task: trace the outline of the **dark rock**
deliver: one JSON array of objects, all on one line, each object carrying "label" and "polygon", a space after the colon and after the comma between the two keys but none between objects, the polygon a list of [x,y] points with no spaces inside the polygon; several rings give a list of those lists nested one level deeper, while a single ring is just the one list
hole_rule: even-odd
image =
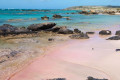
[{"label": "dark rock", "polygon": [[19,52],[17,51],[12,51],[10,54],[11,58],[12,57],[16,56]]},{"label": "dark rock", "polygon": [[120,40],[120,36],[114,36],[107,39],[108,40]]},{"label": "dark rock", "polygon": [[58,30],[58,34],[73,34],[73,31],[68,29],[66,28],[68,27],[60,27],[59,32]]},{"label": "dark rock", "polygon": [[114,35],[120,35],[120,30],[115,32],[117,33]]},{"label": "dark rock", "polygon": [[58,32],[60,28],[59,26],[54,26],[53,28],[45,30],[47,31]]},{"label": "dark rock", "polygon": [[40,18],[43,20],[49,20],[49,17],[45,16]]},{"label": "dark rock", "polygon": [[116,52],[120,51],[120,49],[116,49]]},{"label": "dark rock", "polygon": [[67,80],[64,78],[55,78],[53,79],[46,79],[49,80]]},{"label": "dark rock", "polygon": [[37,32],[32,32],[24,27],[18,28],[14,26],[7,24],[2,24],[4,25],[0,26],[0,35],[5,36],[10,34],[11,35],[16,34],[14,35],[22,34],[35,33]]},{"label": "dark rock", "polygon": [[67,18],[65,19],[67,20],[71,20],[73,19]]},{"label": "dark rock", "polygon": [[49,38],[48,41],[54,41],[54,39],[53,38]]},{"label": "dark rock", "polygon": [[29,30],[24,27],[20,27],[22,28],[18,28],[14,31],[17,33],[19,33],[22,32],[20,33],[24,32],[28,32]]},{"label": "dark rock", "polygon": [[102,79],[94,78],[90,76],[90,78],[89,76],[87,80],[109,80],[107,79]]},{"label": "dark rock", "polygon": [[98,33],[101,35],[111,35],[111,31],[107,30],[103,30]]},{"label": "dark rock", "polygon": [[89,36],[86,34],[82,32],[82,33],[75,35],[68,36],[72,39],[89,39]]},{"label": "dark rock", "polygon": [[62,16],[60,15],[55,14],[54,13],[53,18],[62,18]]},{"label": "dark rock", "polygon": [[32,31],[36,31],[45,30],[49,29],[55,26],[57,24],[53,23],[43,23],[39,24],[33,24],[29,26],[28,27],[27,29]]},{"label": "dark rock", "polygon": [[2,24],[4,25],[0,26],[0,33],[4,33],[15,32],[15,31],[17,28],[17,27],[7,24]]},{"label": "dark rock", "polygon": [[88,34],[94,34],[96,32],[85,32]]},{"label": "dark rock", "polygon": [[94,15],[98,14],[98,12],[92,11],[82,11],[77,13],[81,14],[90,15],[90,14]]},{"label": "dark rock", "polygon": [[76,33],[80,33],[82,32],[78,29],[74,29],[74,32]]},{"label": "dark rock", "polygon": [[88,15],[91,14],[87,11],[82,11],[77,13],[82,14]]}]

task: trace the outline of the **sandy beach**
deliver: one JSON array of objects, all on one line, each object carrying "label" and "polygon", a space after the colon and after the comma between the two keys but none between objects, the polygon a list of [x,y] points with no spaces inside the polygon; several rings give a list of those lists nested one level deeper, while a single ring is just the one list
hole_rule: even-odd
[{"label": "sandy beach", "polygon": [[41,56],[34,60],[33,61],[32,63],[25,67],[20,71],[11,76],[8,80],[44,80],[58,78],[65,78],[68,80],[86,80],[87,78],[87,77],[91,76],[95,78],[101,79],[116,80],[120,80],[119,74],[120,74],[119,68],[120,66],[119,64],[120,56],[119,52],[116,52],[115,50],[120,47],[119,46],[120,41],[110,41],[105,39],[109,37],[110,36],[102,36],[102,37],[97,34],[93,35],[91,35],[90,34],[91,38],[87,40],[73,40],[69,39],[69,40],[61,44],[57,45],[52,49],[47,51],[45,55],[46,56]]}]

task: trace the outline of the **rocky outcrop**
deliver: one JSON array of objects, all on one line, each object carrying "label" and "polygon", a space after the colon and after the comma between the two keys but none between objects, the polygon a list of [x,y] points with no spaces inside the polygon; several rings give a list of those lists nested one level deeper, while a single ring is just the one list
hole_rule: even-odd
[{"label": "rocky outcrop", "polygon": [[77,13],[82,14],[88,15],[91,14],[87,11],[82,11]]},{"label": "rocky outcrop", "polygon": [[53,38],[49,38],[48,41],[54,41],[54,39]]},{"label": "rocky outcrop", "polygon": [[85,33],[82,32],[82,33],[74,35],[68,36],[72,39],[89,39],[89,36]]},{"label": "rocky outcrop", "polygon": [[78,29],[74,29],[74,33],[80,33],[82,32]]},{"label": "rocky outcrop", "polygon": [[35,33],[37,32],[32,32],[27,29],[24,27],[19,28],[8,24],[2,24],[4,25],[0,26],[0,36],[12,35],[15,34],[13,35],[24,34]]},{"label": "rocky outcrop", "polygon": [[80,11],[82,12],[78,12],[78,14],[83,14],[87,15],[94,14],[92,15],[99,14],[97,12],[93,11]]},{"label": "rocky outcrop", "polygon": [[107,30],[103,30],[98,33],[101,35],[111,35],[111,31]]},{"label": "rocky outcrop", "polygon": [[89,76],[87,80],[109,80],[107,79],[102,79],[94,78],[90,76],[90,78]]},{"label": "rocky outcrop", "polygon": [[58,29],[58,34],[73,34],[73,31],[69,29],[68,30],[66,26],[63,27],[60,27],[59,31]]},{"label": "rocky outcrop", "polygon": [[115,35],[120,35],[120,30],[118,31],[116,31]]},{"label": "rocky outcrop", "polygon": [[53,18],[62,18],[62,16],[60,15],[55,14],[54,13]]},{"label": "rocky outcrop", "polygon": [[5,33],[14,32],[16,32],[14,31],[18,29],[14,26],[7,24],[2,24],[4,25],[0,26],[0,33]]},{"label": "rocky outcrop", "polygon": [[27,29],[32,31],[36,31],[45,30],[52,28],[57,24],[55,23],[41,23],[39,24],[33,24],[29,26],[28,27]]},{"label": "rocky outcrop", "polygon": [[49,20],[49,17],[45,16],[40,18],[43,20]]},{"label": "rocky outcrop", "polygon": [[120,36],[114,36],[107,39],[108,40],[120,40]]},{"label": "rocky outcrop", "polygon": [[96,32],[85,32],[88,34],[94,34]]}]

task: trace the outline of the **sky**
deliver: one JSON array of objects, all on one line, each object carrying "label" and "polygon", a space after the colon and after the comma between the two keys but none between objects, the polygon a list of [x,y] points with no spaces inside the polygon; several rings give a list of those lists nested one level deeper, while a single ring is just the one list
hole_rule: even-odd
[{"label": "sky", "polygon": [[96,5],[102,6],[105,5],[113,5],[120,6],[120,0],[0,0],[0,8],[5,9],[5,8],[9,9],[7,8],[23,9],[62,9],[73,6],[81,6]]}]

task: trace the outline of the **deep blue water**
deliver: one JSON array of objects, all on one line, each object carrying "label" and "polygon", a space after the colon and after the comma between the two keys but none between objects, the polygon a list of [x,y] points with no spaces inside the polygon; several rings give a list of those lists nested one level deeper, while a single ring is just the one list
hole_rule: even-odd
[{"label": "deep blue water", "polygon": [[[68,26],[68,28],[77,28],[87,30],[94,30],[99,29],[108,28],[108,29],[114,26],[114,25],[118,25],[119,27],[120,23],[120,15],[92,15],[86,16],[88,15],[74,14],[65,14],[68,13],[74,13],[72,12],[76,13],[78,11],[76,10],[45,10],[35,11],[27,10],[11,9],[12,10],[8,9],[3,9],[5,10],[0,9],[0,25],[5,24],[11,24],[19,27],[23,26],[27,27],[28,25],[37,23],[50,22],[54,22],[58,24],[56,25]],[[67,16],[68,16],[73,20],[66,20],[65,18],[59,19],[54,19],[51,17],[55,14],[59,14],[66,17]],[[51,18],[50,19],[46,21],[45,20],[41,20],[41,16],[42,18],[43,16],[47,16]],[[11,20],[12,18],[12,22]]]}]

